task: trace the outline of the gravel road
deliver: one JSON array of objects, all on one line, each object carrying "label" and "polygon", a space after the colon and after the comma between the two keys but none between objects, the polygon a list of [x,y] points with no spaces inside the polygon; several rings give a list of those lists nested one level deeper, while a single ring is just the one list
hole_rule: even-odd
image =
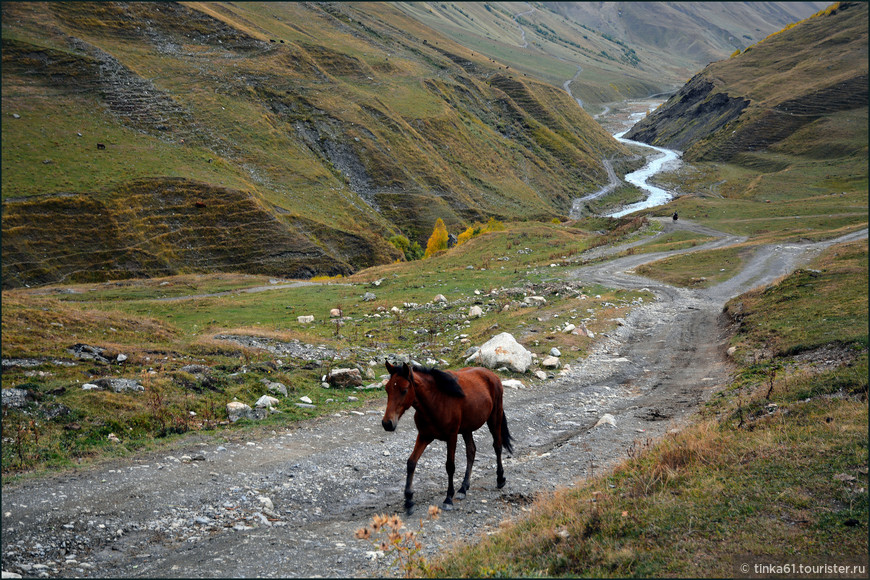
[{"label": "gravel road", "polygon": [[[372,543],[355,539],[354,532],[378,513],[402,513],[405,463],[416,435],[411,417],[404,417],[395,433],[386,433],[380,425],[383,405],[371,407],[366,413],[326,417],[291,426],[258,439],[238,439],[222,444],[195,442],[183,450],[128,459],[94,468],[4,486],[2,497],[2,567],[5,574],[42,577],[344,577],[396,575],[387,558],[374,557]],[[501,520],[521,516],[537,494],[572,484],[625,458],[630,445],[680,427],[706,398],[728,382],[729,370],[719,318],[726,299],[786,274],[831,243],[867,237],[867,230],[825,243],[787,244],[759,247],[738,276],[707,290],[680,289],[629,274],[634,267],[667,254],[633,255],[575,270],[569,276],[614,287],[649,288],[658,300],[635,307],[616,330],[600,338],[593,352],[567,375],[526,389],[506,389],[505,407],[517,454],[505,460],[507,484],[501,491],[496,488],[495,458],[487,430],[476,433],[478,452],[468,498],[456,502],[454,510],[424,524],[424,554],[435,554],[455,543],[472,541],[497,529]],[[436,442],[427,450],[417,468],[414,496],[423,515],[427,504],[440,504],[446,488],[444,443]],[[718,239],[693,251],[736,243],[742,240],[684,221],[663,221],[664,232],[676,228],[704,231]],[[594,426],[605,413],[613,417],[615,425]],[[457,452],[457,474],[464,470],[464,452]]]}]

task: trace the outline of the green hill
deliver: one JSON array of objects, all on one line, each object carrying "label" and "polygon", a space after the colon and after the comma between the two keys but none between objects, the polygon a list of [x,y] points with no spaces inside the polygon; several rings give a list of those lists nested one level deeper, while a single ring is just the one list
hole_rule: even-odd
[{"label": "green hill", "polygon": [[843,2],[761,41],[729,59],[712,64],[696,75],[666,103],[639,123],[627,134],[628,138],[684,151],[684,159],[691,161],[725,161],[765,171],[782,170],[792,162],[791,157],[815,159],[862,158],[866,161],[867,150],[868,64],[868,4]]},{"label": "green hill", "polygon": [[562,90],[512,70],[440,35],[389,4],[158,3],[68,2],[2,4],[2,103],[3,287],[224,270],[291,276],[344,273],[402,257],[386,239],[400,233],[424,243],[439,216],[453,232],[493,215],[500,219],[547,219],[568,213],[572,200],[608,181],[601,158],[629,155]]}]

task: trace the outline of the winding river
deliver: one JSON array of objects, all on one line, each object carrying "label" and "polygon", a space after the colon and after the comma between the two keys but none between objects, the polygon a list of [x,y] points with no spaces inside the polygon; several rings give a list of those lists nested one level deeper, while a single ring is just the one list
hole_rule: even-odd
[{"label": "winding river", "polygon": [[622,138],[627,130],[614,135],[614,138],[623,143],[640,146],[650,149],[656,154],[647,155],[647,163],[640,169],[626,175],[625,180],[648,193],[645,200],[626,206],[618,211],[608,214],[607,217],[620,217],[638,210],[650,208],[665,204],[674,197],[672,193],[649,183],[651,177],[664,169],[673,170],[681,163],[680,152]]},{"label": "winding river", "polygon": [[[638,146],[651,150],[647,156],[647,163],[640,169],[626,175],[625,180],[646,192],[648,196],[644,200],[625,206],[618,210],[605,215],[609,217],[620,217],[639,210],[651,208],[665,204],[674,197],[673,193],[649,183],[650,179],[656,174],[664,170],[673,170],[679,166],[681,153],[677,151],[649,145],[644,143],[627,139],[623,137],[633,125],[647,114],[645,111],[631,114],[621,130],[613,135],[615,139],[625,144]],[[602,160],[610,178],[610,182],[596,192],[574,200],[570,217],[579,218],[582,214],[586,201],[601,197],[609,193],[618,186],[621,182],[613,171],[609,159]],[[598,116],[606,115],[611,110],[606,107],[604,112]]]}]

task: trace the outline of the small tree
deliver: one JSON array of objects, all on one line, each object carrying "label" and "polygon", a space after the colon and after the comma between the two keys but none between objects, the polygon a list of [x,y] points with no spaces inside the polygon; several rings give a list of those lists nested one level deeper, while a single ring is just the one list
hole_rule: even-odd
[{"label": "small tree", "polygon": [[447,249],[448,235],[446,226],[441,218],[438,218],[432,233],[427,243],[424,257],[428,258],[438,253]]}]

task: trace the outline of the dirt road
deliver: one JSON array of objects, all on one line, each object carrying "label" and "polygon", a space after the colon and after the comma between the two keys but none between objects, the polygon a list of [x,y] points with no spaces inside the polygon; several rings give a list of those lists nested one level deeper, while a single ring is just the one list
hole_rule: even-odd
[{"label": "dirt road", "polygon": [[[368,413],[327,417],[297,425],[257,440],[239,439],[222,445],[199,443],[177,453],[145,456],[92,469],[3,487],[2,564],[4,573],[41,577],[337,577],[393,575],[388,558],[377,557],[371,544],[353,536],[376,513],[402,513],[405,461],[416,436],[411,417],[404,417],[396,433],[385,433],[380,424],[382,408],[373,407]],[[724,355],[724,337],[717,321],[725,300],[788,272],[831,243],[761,246],[737,276],[708,290],[679,289],[626,273],[641,263],[658,259],[665,254],[633,255],[571,272],[581,280],[628,288],[649,288],[659,299],[636,307],[619,327],[599,342],[593,352],[567,375],[527,389],[506,391],[505,407],[517,454],[505,462],[507,485],[498,491],[491,440],[485,430],[476,435],[478,454],[468,497],[435,521],[425,523],[423,541],[427,555],[494,530],[503,519],[519,516],[536,494],[565,486],[623,460],[633,442],[658,437],[677,427],[715,390],[728,382],[729,367]],[[444,444],[435,443],[427,450],[417,468],[415,499],[420,507],[441,502],[445,491]],[[738,239],[705,229],[719,239],[692,251],[735,243]],[[683,220],[663,223],[664,229],[701,227]],[[594,426],[604,414],[612,415],[614,425]],[[464,469],[464,453],[458,452],[457,473]],[[837,241],[867,237],[866,230]]]}]

